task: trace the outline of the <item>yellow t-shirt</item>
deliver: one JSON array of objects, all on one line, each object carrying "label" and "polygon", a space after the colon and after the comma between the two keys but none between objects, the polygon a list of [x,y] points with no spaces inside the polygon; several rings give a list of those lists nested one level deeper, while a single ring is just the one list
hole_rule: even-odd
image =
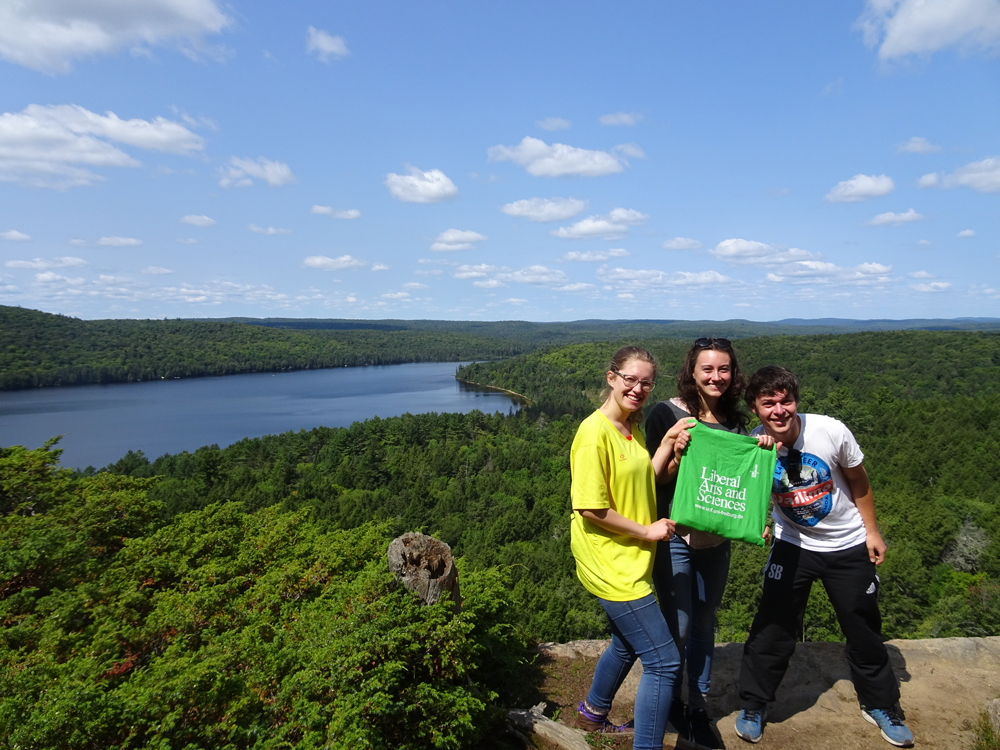
[{"label": "yellow t-shirt", "polygon": [[[656,519],[655,494],[655,475],[642,433],[633,426],[631,441],[621,434],[599,409],[581,423],[571,449],[571,496],[573,510],[609,508],[638,523],[648,525]],[[652,593],[651,574],[656,544],[604,529],[574,511],[571,521],[571,548],[575,558],[578,578],[589,592],[603,599],[614,601],[633,601]]]}]

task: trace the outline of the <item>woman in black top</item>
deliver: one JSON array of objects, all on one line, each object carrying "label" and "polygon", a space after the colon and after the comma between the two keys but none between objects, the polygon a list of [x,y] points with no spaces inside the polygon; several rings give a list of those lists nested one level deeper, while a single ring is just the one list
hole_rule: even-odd
[{"label": "woman in black top", "polygon": [[[723,747],[711,727],[705,699],[709,690],[715,635],[715,616],[724,592],[730,561],[730,541],[719,536],[678,525],[672,540],[659,542],[653,570],[653,580],[660,606],[680,652],[683,667],[677,673],[670,719],[676,730],[694,742],[708,748]],[[746,383],[729,340],[720,338],[699,338],[688,352],[677,376],[678,397],[655,404],[646,420],[647,449],[654,453],[665,433],[681,419],[695,417],[707,427],[747,435],[747,416],[740,410],[741,396]],[[659,517],[669,519],[678,467],[681,457],[679,448],[664,470],[658,475],[657,508]],[[685,662],[687,668],[689,689],[687,710],[680,696]]]}]

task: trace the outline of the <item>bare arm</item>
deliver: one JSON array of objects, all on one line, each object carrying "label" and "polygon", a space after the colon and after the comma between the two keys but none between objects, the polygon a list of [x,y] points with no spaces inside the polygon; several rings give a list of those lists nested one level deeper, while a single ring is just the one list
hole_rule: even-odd
[{"label": "bare arm", "polygon": [[655,453],[651,458],[657,483],[666,483],[674,479],[677,473],[681,454],[690,441],[690,435],[688,431],[697,421],[693,418],[688,417],[680,419],[667,431]]},{"label": "bare arm", "polygon": [[630,519],[610,508],[590,509],[576,510],[580,515],[607,530],[646,541],[657,541],[669,539],[673,535],[675,525],[674,521],[667,519],[660,519],[648,525],[644,525]]},{"label": "bare arm", "polygon": [[841,467],[849,484],[853,500],[862,518],[866,532],[866,542],[871,562],[877,565],[884,562],[887,547],[878,529],[874,503],[873,494],[867,473],[862,464],[851,468]]}]

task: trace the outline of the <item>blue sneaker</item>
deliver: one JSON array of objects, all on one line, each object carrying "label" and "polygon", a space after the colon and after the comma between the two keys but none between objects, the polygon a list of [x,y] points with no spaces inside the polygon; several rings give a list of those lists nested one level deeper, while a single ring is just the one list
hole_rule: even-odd
[{"label": "blue sneaker", "polygon": [[894,707],[886,708],[868,708],[861,706],[862,714],[867,721],[879,727],[882,737],[891,744],[898,747],[913,747],[913,734],[905,725]]},{"label": "blue sneaker", "polygon": [[745,709],[740,711],[735,723],[735,730],[737,735],[743,740],[754,743],[758,743],[761,739],[766,718],[766,711],[758,709]]}]

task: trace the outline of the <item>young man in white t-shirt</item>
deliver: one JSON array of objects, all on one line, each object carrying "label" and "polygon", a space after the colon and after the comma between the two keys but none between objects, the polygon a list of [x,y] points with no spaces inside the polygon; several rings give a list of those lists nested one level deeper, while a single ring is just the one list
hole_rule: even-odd
[{"label": "young man in white t-shirt", "polygon": [[750,380],[744,398],[762,423],[752,434],[768,433],[780,445],[772,487],[776,538],[765,569],[761,602],[744,649],[739,685],[742,709],[736,721],[736,734],[746,741],[759,742],[766,722],[766,704],[773,701],[795,647],[811,586],[817,578],[823,583],[847,641],[845,652],[864,718],[879,727],[883,738],[895,746],[912,747],[913,735],[900,718],[898,685],[881,634],[881,617],[877,600],[879,585],[876,566],[885,560],[886,545],[878,530],[871,487],[862,462],[864,457],[851,431],[842,423],[827,416],[797,413],[798,383],[793,373],[783,368],[772,366],[759,369]]}]

